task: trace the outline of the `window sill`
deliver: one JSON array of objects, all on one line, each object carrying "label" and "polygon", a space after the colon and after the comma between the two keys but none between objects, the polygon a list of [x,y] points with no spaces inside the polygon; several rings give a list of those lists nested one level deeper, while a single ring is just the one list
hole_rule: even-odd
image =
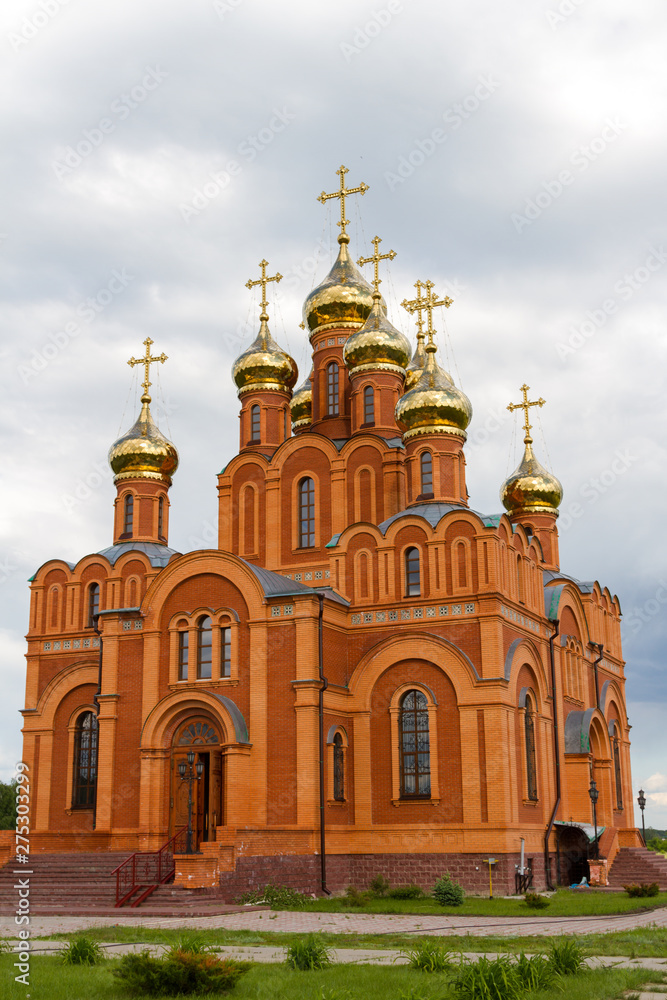
[{"label": "window sill", "polygon": [[328,800],[328,806],[333,807],[342,807],[347,805],[347,800]]},{"label": "window sill", "polygon": [[536,808],[539,804],[539,799],[523,799],[523,805],[526,806]]},{"label": "window sill", "polygon": [[181,680],[175,682],[171,682],[168,686],[170,690],[185,689],[183,688],[195,689],[199,686],[203,685],[224,686],[235,686],[239,684],[238,678],[226,677],[216,679],[208,678],[200,678],[195,681]]},{"label": "window sill", "polygon": [[416,797],[410,798],[411,797],[396,799],[392,799],[392,805],[395,807],[418,804],[429,804],[435,806],[440,804],[440,798],[420,797],[414,796]]}]

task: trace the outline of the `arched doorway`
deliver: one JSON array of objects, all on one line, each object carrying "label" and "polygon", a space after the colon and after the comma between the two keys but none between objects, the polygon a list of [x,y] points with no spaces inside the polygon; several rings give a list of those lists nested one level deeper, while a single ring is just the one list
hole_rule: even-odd
[{"label": "arched doorway", "polygon": [[170,769],[171,777],[170,802],[170,836],[188,824],[188,782],[180,778],[179,763],[187,760],[187,751],[195,751],[195,765],[199,760],[203,765],[202,777],[193,783],[193,808],[192,812],[193,844],[195,851],[200,843],[215,840],[215,831],[217,826],[223,825],[223,793],[222,750],[219,725],[203,714],[187,718],[176,728],[172,742]]},{"label": "arched doorway", "polygon": [[584,831],[578,825],[562,825],[558,824],[557,856],[559,876],[558,880],[561,885],[570,885],[580,882],[583,877],[589,878],[588,858],[589,854],[589,840]]}]

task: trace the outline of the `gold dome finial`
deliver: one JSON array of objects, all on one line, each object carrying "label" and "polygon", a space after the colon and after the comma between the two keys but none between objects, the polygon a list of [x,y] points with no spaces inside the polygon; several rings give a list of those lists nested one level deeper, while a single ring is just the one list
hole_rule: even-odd
[{"label": "gold dome finial", "polygon": [[369,263],[374,263],[374,278],[371,280],[374,287],[374,297],[380,297],[379,288],[381,281],[379,274],[379,262],[382,260],[393,260],[396,256],[396,252],[392,250],[385,254],[379,254],[379,243],[383,241],[377,236],[371,241],[374,246],[374,254],[369,257],[360,257],[357,262],[359,266]]},{"label": "gold dome finial", "polygon": [[152,383],[149,378],[151,363],[164,363],[168,358],[164,353],[153,358],[150,354],[150,347],[154,342],[149,336],[143,342],[146,348],[145,355],[142,359],[137,359],[133,357],[127,362],[130,367],[141,364],[145,365],[145,374],[142,386],[144,390],[142,397],[142,403],[150,404],[151,400],[148,390]]},{"label": "gold dome finial", "polygon": [[350,195],[359,193],[363,196],[368,189],[369,191],[369,186],[362,182],[355,188],[345,188],[345,174],[349,172],[345,166],[341,165],[340,169],[336,171],[340,178],[340,187],[338,191],[326,194],[324,190],[317,199],[323,204],[328,200],[332,198],[340,198],[341,220],[336,224],[342,229],[338,239],[339,244],[349,243],[349,237],[346,231],[346,227],[350,222],[345,216],[345,198]]},{"label": "gold dome finial", "polygon": [[521,387],[523,398],[522,402],[508,404],[507,409],[511,412],[518,409],[524,409],[524,455],[520,464],[508,479],[504,482],[500,492],[501,501],[510,515],[536,513],[556,513],[563,496],[563,489],[559,480],[545,469],[535,457],[532,446],[533,442],[530,432],[533,426],[529,423],[529,409],[533,406],[542,407],[546,401],[540,397],[537,401],[528,401],[529,386],[525,383]]},{"label": "gold dome finial", "polygon": [[278,271],[275,276],[269,277],[266,276],[266,269],[269,265],[265,258],[259,264],[261,271],[261,278],[256,280],[248,279],[245,287],[251,289],[255,286],[260,285],[262,290],[262,297],[260,305],[261,310],[260,315],[260,320],[268,321],[269,317],[267,312],[268,304],[266,298],[266,287],[268,283],[274,281],[278,284],[283,277]]},{"label": "gold dome finial", "polygon": [[269,262],[264,259],[258,264],[261,270],[261,278],[255,280],[249,279],[245,286],[250,289],[261,285],[262,297],[260,304],[260,331],[250,347],[237,358],[232,368],[232,377],[237,387],[239,396],[246,392],[259,390],[290,391],[297,380],[298,370],[294,359],[280,348],[271,335],[268,325],[268,305],[266,297],[266,287],[269,282],[279,282],[283,277],[278,271],[275,276],[267,277],[266,270]]},{"label": "gold dome finial", "polygon": [[417,327],[417,344],[411,361],[406,370],[405,391],[409,391],[417,384],[425,366],[426,360],[424,345],[426,337],[423,329],[424,321],[422,316],[427,301],[422,297],[422,289],[426,286],[418,279],[413,286],[417,289],[417,297],[412,300],[404,299],[401,304],[411,315],[417,313],[416,323]]},{"label": "gold dome finial", "polygon": [[437,364],[435,356],[437,351],[432,329],[428,333],[428,341],[425,348],[426,362],[422,373],[414,388],[404,394],[398,401],[395,412],[397,422],[403,431],[404,441],[419,435],[445,433],[466,439],[465,432],[472,416],[472,407],[465,393],[456,387],[448,373]]},{"label": "gold dome finial", "polygon": [[360,257],[357,262],[360,266],[369,262],[374,264],[373,292],[372,296],[373,304],[371,311],[363,327],[348,337],[344,349],[344,358],[351,374],[371,370],[379,370],[394,371],[402,376],[410,357],[410,346],[406,337],[390,323],[387,317],[379,287],[381,280],[379,276],[379,263],[383,260],[393,260],[397,253],[392,250],[385,254],[379,254],[380,237],[373,238],[374,254],[369,257]]}]

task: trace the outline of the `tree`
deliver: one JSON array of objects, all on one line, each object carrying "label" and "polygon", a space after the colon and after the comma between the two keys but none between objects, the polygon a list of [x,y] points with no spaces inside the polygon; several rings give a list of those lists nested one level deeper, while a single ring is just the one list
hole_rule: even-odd
[{"label": "tree", "polygon": [[8,783],[0,782],[0,830],[13,830],[16,826],[16,790],[17,784],[15,779]]}]

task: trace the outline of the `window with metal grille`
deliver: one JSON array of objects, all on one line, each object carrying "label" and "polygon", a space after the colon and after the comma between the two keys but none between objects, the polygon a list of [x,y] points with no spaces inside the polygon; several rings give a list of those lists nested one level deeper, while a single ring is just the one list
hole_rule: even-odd
[{"label": "window with metal grille", "polygon": [[197,679],[211,678],[212,674],[212,623],[210,617],[206,616],[199,619],[197,626]]},{"label": "window with metal grille", "polygon": [[428,450],[421,453],[420,461],[421,481],[421,493],[433,493],[432,455]]},{"label": "window with metal grille", "polygon": [[231,628],[226,627],[221,629],[221,677],[229,677],[231,674]]},{"label": "window with metal grille", "polygon": [[98,728],[97,720],[94,714],[88,710],[78,717],[75,732],[74,757],[73,789],[72,808],[85,808],[94,806],[96,783]]},{"label": "window with metal grille", "polygon": [[92,628],[95,624],[95,615],[99,613],[100,591],[99,583],[92,583],[89,588],[88,593],[88,617],[87,626]]},{"label": "window with metal grille", "polygon": [[429,797],[431,793],[430,772],[430,753],[428,703],[424,694],[412,689],[401,698],[399,723],[401,791],[401,797]]},{"label": "window with metal grille", "polygon": [[261,438],[260,427],[260,406],[256,404],[251,407],[250,416],[251,414],[251,442],[260,442]]},{"label": "window with metal grille", "polygon": [[327,366],[327,415],[331,416],[339,414],[339,367],[334,361]]},{"label": "window with metal grille", "polygon": [[533,703],[531,697],[527,694],[525,705],[525,715],[524,719],[525,733],[526,770],[527,780],[527,798],[532,801],[537,801],[538,797],[537,785],[536,762],[535,729]]},{"label": "window with metal grille", "polygon": [[124,533],[132,535],[133,530],[133,511],[134,501],[133,494],[129,493],[125,495],[124,504]]},{"label": "window with metal grille", "polygon": [[419,596],[421,591],[420,582],[420,557],[419,550],[414,547],[406,549],[405,556],[405,590],[406,596]]},{"label": "window with metal grille", "polygon": [[333,796],[334,800],[341,801],[345,799],[344,790],[344,760],[343,741],[340,733],[336,733],[333,742]]},{"label": "window with metal grille", "polygon": [[178,633],[178,680],[188,680],[189,644],[189,633],[187,628],[182,628]]},{"label": "window with metal grille", "polygon": [[299,484],[298,490],[299,496],[299,547],[314,547],[315,543],[315,492],[313,478],[305,477]]},{"label": "window with metal grille", "polygon": [[374,390],[372,386],[366,386],[364,389],[363,401],[364,399],[364,424],[374,424]]},{"label": "window with metal grille", "polygon": [[616,810],[623,810],[622,777],[621,772],[620,749],[620,743],[616,727],[614,727],[614,731],[612,739],[613,758],[615,782],[616,804]]}]

